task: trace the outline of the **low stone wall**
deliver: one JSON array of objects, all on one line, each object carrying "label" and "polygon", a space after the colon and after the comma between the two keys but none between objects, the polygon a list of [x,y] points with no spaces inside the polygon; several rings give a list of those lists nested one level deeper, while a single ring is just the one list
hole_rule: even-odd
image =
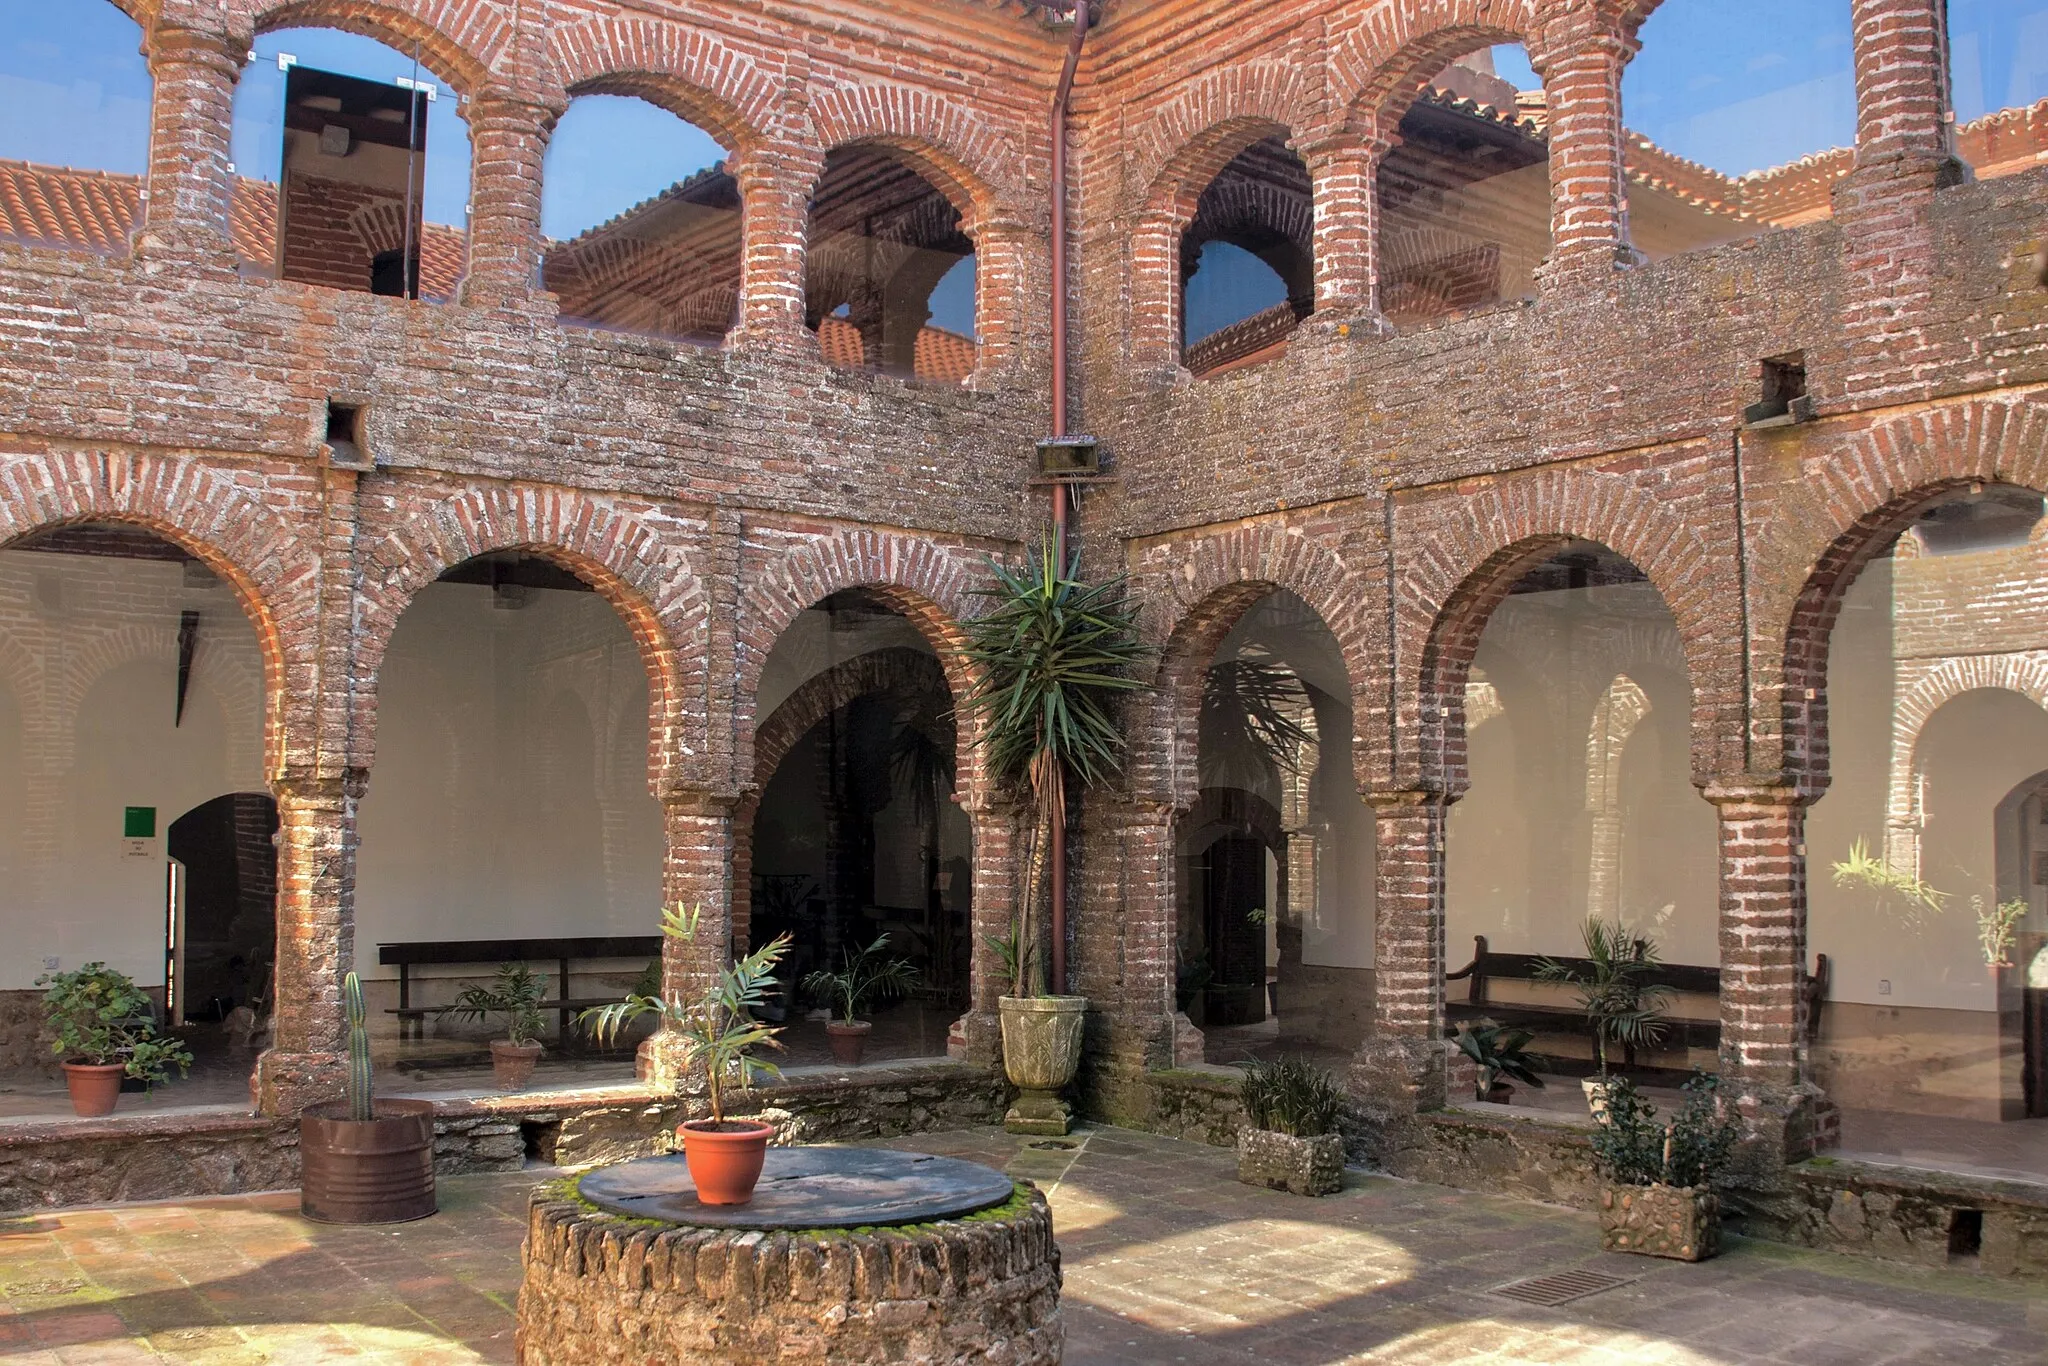
[{"label": "low stone wall", "polygon": [[1516,1196],[1589,1210],[1597,1207],[1602,1183],[1593,1167],[1588,1132],[1591,1122],[1511,1107],[1478,1103],[1424,1114],[1389,1128],[1380,1151],[1379,1165],[1391,1174],[1428,1183]]},{"label": "low stone wall", "polygon": [[1104,1068],[1083,1078],[1082,1113],[1089,1119],[1221,1147],[1234,1147],[1243,1116],[1238,1095],[1242,1072],[1233,1068],[1198,1065],[1132,1074]]},{"label": "low stone wall", "polygon": [[621,1218],[599,1211],[559,1184],[533,1194],[514,1349],[522,1366],[612,1366],[625,1362],[682,1361],[754,1366],[782,1363],[991,1363],[995,1366],[1054,1366],[1063,1355],[1059,1255],[1044,1195],[1025,1185],[1009,1204],[959,1220],[883,1229],[770,1232],[703,1229]]},{"label": "low stone wall", "polygon": [[231,1113],[151,1116],[114,1120],[11,1124],[0,1130],[0,1214],[73,1205],[229,1194],[296,1187],[299,1180],[297,1125]]},{"label": "low stone wall", "polygon": [[1821,1157],[1789,1169],[1786,1188],[1746,1203],[1740,1227],[1754,1235],[1806,1246],[1925,1265],[1977,1270],[1995,1276],[2048,1277],[2048,1186]]}]

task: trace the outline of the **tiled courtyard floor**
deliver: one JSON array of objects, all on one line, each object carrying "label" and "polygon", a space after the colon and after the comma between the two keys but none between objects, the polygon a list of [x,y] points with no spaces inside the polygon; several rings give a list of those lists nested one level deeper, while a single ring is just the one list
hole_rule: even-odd
[{"label": "tiled courtyard floor", "polygon": [[[987,1131],[922,1136],[903,1145],[990,1161],[1049,1189],[1065,1261],[1069,1364],[1200,1364],[1386,1362],[1782,1363],[1786,1366],[1964,1363],[1975,1366],[2048,1363],[2048,1288],[1739,1242],[1717,1262],[1696,1267],[1600,1254],[1591,1217],[1550,1208],[1352,1174],[1342,1194],[1315,1202],[1238,1186],[1230,1153],[1122,1131],[1092,1130],[1053,1150]],[[0,1218],[0,1359],[13,1363],[509,1362],[526,1190],[546,1172],[443,1180],[441,1216],[397,1229],[332,1228],[302,1222],[289,1195]],[[1573,1267],[1597,1267],[1636,1281],[1555,1309],[1530,1308],[1486,1293],[1503,1282]]]}]

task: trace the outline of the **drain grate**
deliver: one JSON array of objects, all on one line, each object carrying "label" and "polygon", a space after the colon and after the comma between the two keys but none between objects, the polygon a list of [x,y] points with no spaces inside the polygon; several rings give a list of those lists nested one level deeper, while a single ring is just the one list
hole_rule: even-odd
[{"label": "drain grate", "polygon": [[1632,1283],[1637,1277],[1621,1277],[1582,1268],[1513,1282],[1491,1289],[1488,1294],[1540,1306],[1555,1306]]},{"label": "drain grate", "polygon": [[1032,1149],[1042,1150],[1071,1151],[1079,1145],[1071,1140],[1053,1139],[1030,1143],[1026,1146]]}]

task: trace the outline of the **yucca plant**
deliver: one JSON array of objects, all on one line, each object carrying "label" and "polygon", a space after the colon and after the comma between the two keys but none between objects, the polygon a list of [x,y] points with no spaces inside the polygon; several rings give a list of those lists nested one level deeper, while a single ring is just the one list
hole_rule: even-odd
[{"label": "yucca plant", "polygon": [[1584,965],[1544,957],[1537,965],[1536,980],[1564,983],[1576,987],[1579,1003],[1593,1029],[1599,1075],[1604,1079],[1609,1071],[1609,1047],[1655,1047],[1665,1037],[1664,1009],[1669,1000],[1670,991],[1647,980],[1660,965],[1653,940],[1620,924],[1595,917],[1587,919],[1581,931],[1586,953]]},{"label": "yucca plant", "polygon": [[1263,654],[1244,654],[1235,659],[1215,662],[1205,674],[1202,701],[1202,785],[1255,789],[1264,778],[1267,761],[1287,772],[1295,771],[1301,747],[1315,738],[1301,719],[1309,710],[1308,694],[1293,669]]},{"label": "yucca plant", "polygon": [[[685,1066],[703,1067],[713,1122],[723,1124],[726,1087],[735,1077],[743,1088],[751,1086],[759,1076],[778,1077],[780,1069],[751,1055],[756,1047],[781,1047],[775,1037],[781,1028],[756,1021],[751,1012],[767,1004],[769,990],[777,984],[772,972],[792,942],[786,933],[751,954],[722,968],[713,983],[696,999],[636,993],[622,1001],[584,1011],[578,1018],[601,1044],[610,1044],[631,1021],[652,1012],[669,1032],[681,1040]],[[702,907],[683,908],[679,905],[663,912],[662,933],[689,943],[695,939]]]},{"label": "yucca plant", "polygon": [[[980,679],[966,706],[982,725],[988,772],[997,780],[1024,784],[1031,794],[1035,819],[1015,933],[1014,996],[1046,995],[1044,906],[1055,834],[1067,826],[1066,785],[1070,776],[1085,789],[1101,784],[1120,770],[1126,742],[1115,708],[1116,695],[1148,686],[1135,674],[1151,651],[1136,638],[1136,606],[1129,600],[1123,575],[1095,585],[1081,580],[1078,554],[1064,557],[1049,539],[1020,570],[990,563],[996,586],[978,591],[991,605],[986,613],[966,623],[963,654],[979,671]],[[1052,908],[1055,928],[1064,920],[1064,907]]]}]

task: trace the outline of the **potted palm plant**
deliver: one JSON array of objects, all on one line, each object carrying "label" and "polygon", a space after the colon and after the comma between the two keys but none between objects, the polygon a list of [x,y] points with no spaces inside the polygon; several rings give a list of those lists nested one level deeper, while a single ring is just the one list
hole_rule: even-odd
[{"label": "potted palm plant", "polygon": [[1592,1117],[1604,1121],[1611,1048],[1633,1049],[1655,1047],[1665,1037],[1664,1011],[1670,992],[1651,980],[1660,965],[1654,940],[1620,924],[1592,917],[1581,927],[1586,953],[1584,960],[1567,961],[1545,958],[1537,965],[1536,980],[1572,985],[1593,1032],[1597,1074],[1583,1083]]},{"label": "potted palm plant", "polygon": [[434,1106],[429,1100],[374,1099],[366,1014],[359,977],[350,971],[343,982],[348,1038],[348,1067],[344,1099],[307,1106],[300,1118],[301,1208],[306,1218],[331,1223],[381,1223],[410,1221],[432,1215],[437,1209],[433,1162]]},{"label": "potted palm plant", "polygon": [[1238,1133],[1239,1179],[1245,1183],[1311,1197],[1337,1191],[1342,1184],[1343,1148],[1338,1126],[1343,1096],[1330,1077],[1304,1059],[1290,1057],[1271,1063],[1256,1063],[1248,1068],[1239,1088],[1245,1124]]},{"label": "potted palm plant", "polygon": [[490,1041],[494,1079],[500,1090],[519,1091],[529,1082],[543,1050],[538,1038],[545,1024],[541,1008],[546,998],[548,978],[529,969],[524,963],[503,963],[491,985],[473,985],[463,991],[454,1004],[441,1008],[441,1013],[481,1021],[503,1016],[507,1037]]},{"label": "potted palm plant", "polygon": [[899,997],[920,985],[919,971],[907,959],[887,956],[888,935],[884,932],[859,952],[842,951],[842,969],[836,972],[820,969],[804,977],[804,991],[830,999],[840,1016],[827,1022],[826,1029],[835,1060],[846,1066],[859,1066],[873,1022],[857,1018],[870,1000]]},{"label": "potted palm plant", "polygon": [[1718,1096],[1718,1078],[1696,1069],[1684,1089],[1685,1099],[1671,1125],[1657,1125],[1655,1107],[1642,1099],[1630,1079],[1615,1079],[1607,1093],[1607,1121],[1591,1138],[1595,1164],[1606,1179],[1599,1206],[1603,1249],[1693,1261],[1709,1258],[1719,1251],[1719,1205],[1712,1183],[1728,1168],[1740,1131]]},{"label": "potted palm plant", "polygon": [[135,1077],[152,1086],[167,1081],[173,1065],[184,1075],[192,1063],[192,1056],[179,1039],[157,1034],[152,1000],[126,975],[95,960],[72,972],[46,973],[36,978],[36,986],[47,986],[43,1004],[54,1052],[60,1056],[74,1112],[83,1117],[100,1117],[114,1112],[123,1076]]},{"label": "potted palm plant", "polygon": [[[631,1021],[652,1012],[663,1030],[680,1041],[684,1065],[703,1068],[710,1118],[685,1121],[678,1131],[698,1197],[704,1204],[739,1205],[749,1202],[759,1177],[774,1126],[757,1121],[726,1118],[727,1087],[735,1078],[744,1089],[761,1076],[780,1076],[778,1068],[751,1055],[755,1047],[778,1047],[779,1027],[762,1024],[751,1012],[766,1005],[769,991],[777,985],[772,972],[791,944],[786,933],[746,957],[722,967],[713,981],[697,998],[636,993],[617,1003],[586,1010],[579,1018],[601,1043],[609,1043]],[[695,941],[702,909],[676,906],[663,913],[662,933],[685,942]]]},{"label": "potted palm plant", "polygon": [[1525,1049],[1535,1036],[1527,1029],[1507,1028],[1487,1018],[1470,1023],[1454,1034],[1454,1040],[1460,1051],[1477,1066],[1475,1099],[1500,1104],[1510,1103],[1513,1088],[1507,1079],[1511,1078],[1537,1089],[1544,1088],[1544,1082],[1534,1070],[1534,1059]]},{"label": "potted palm plant", "polygon": [[1033,823],[1020,900],[1007,955],[1011,992],[999,999],[1005,1072],[1023,1094],[1005,1120],[1014,1132],[1065,1134],[1072,1114],[1059,1095],[1077,1070],[1086,997],[1067,994],[1065,973],[1067,788],[1070,778],[1085,789],[1104,783],[1121,767],[1125,738],[1114,709],[1115,695],[1146,686],[1133,673],[1149,652],[1135,636],[1136,607],[1127,599],[1123,577],[1093,585],[1080,580],[1079,559],[1049,540],[1016,572],[991,562],[996,586],[978,591],[992,606],[967,624],[963,654],[980,675],[966,706],[982,727],[988,774],[996,780],[1022,786],[1030,792]]}]

